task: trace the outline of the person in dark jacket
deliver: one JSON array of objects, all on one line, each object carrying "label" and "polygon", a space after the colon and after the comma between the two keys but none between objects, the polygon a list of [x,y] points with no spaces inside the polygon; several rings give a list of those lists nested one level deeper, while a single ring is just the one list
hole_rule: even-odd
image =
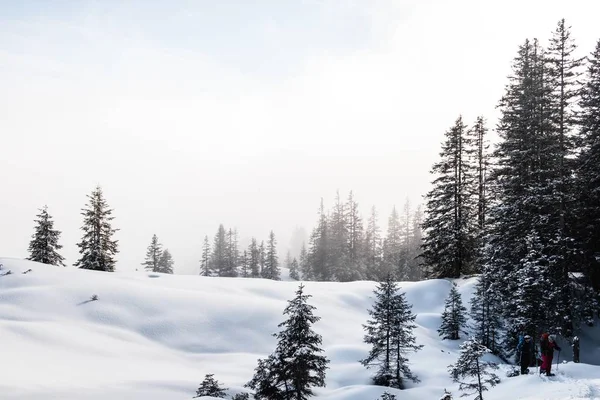
[{"label": "person in dark jacket", "polygon": [[552,361],[555,348],[558,351],[562,350],[557,344],[555,340],[556,339],[555,335],[550,335],[547,333],[543,333],[540,343],[540,347],[542,355],[542,364],[540,368],[540,373],[544,373],[548,376],[555,376],[551,372]]},{"label": "person in dark jacket", "polygon": [[518,351],[520,355],[521,374],[528,374],[530,370],[527,368],[531,365],[534,358],[534,347],[532,339],[530,335],[525,335],[523,339],[518,346]]}]

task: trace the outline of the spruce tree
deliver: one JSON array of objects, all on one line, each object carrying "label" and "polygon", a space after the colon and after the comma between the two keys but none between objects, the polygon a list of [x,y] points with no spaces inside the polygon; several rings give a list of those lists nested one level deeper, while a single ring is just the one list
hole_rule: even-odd
[{"label": "spruce tree", "polygon": [[305,243],[303,241],[301,248],[299,256],[299,268],[300,274],[303,280],[311,280],[312,274],[309,261],[307,248]]},{"label": "spruce tree", "polygon": [[585,83],[583,87],[580,104],[581,114],[581,129],[580,136],[582,149],[577,159],[578,179],[577,189],[580,194],[577,209],[578,220],[577,227],[578,236],[584,250],[583,255],[584,270],[595,290],[600,292],[600,171],[598,167],[600,162],[600,39],[596,45],[595,49],[588,58],[587,69]]},{"label": "spruce tree", "polygon": [[203,242],[202,250],[202,254],[200,264],[200,276],[212,276],[211,263],[210,264],[211,257],[211,251],[208,236],[206,235]]},{"label": "spruce tree", "polygon": [[383,244],[383,266],[384,276],[391,274],[395,275],[400,279],[405,278],[404,271],[401,271],[402,232],[399,216],[395,206],[394,206],[388,220],[388,228],[386,237]]},{"label": "spruce tree", "polygon": [[214,374],[207,374],[197,390],[195,397],[200,397],[207,396],[219,398],[226,398],[226,394],[227,388],[223,388],[219,382],[214,378]]},{"label": "spruce tree", "polygon": [[351,190],[345,208],[348,237],[346,245],[347,245],[348,265],[346,274],[343,280],[351,281],[365,279],[366,275],[365,250],[364,245],[364,229],[363,222],[358,210],[358,204]]},{"label": "spruce tree", "polygon": [[48,211],[45,205],[37,216],[35,230],[29,245],[29,255],[28,260],[56,266],[65,266],[64,261],[64,257],[57,252],[63,247],[58,242],[61,232],[54,229],[54,222]]},{"label": "spruce tree", "polygon": [[349,269],[349,254],[348,241],[349,237],[348,226],[348,222],[346,216],[346,205],[342,202],[338,190],[333,209],[328,220],[329,226],[329,238],[326,249],[329,260],[330,267],[332,270],[332,280],[341,281],[346,281],[350,280],[351,272]]},{"label": "spruce tree", "polygon": [[299,270],[299,266],[298,262],[296,258],[293,258],[293,259],[290,265],[289,274],[290,278],[296,280],[300,280]]},{"label": "spruce tree", "polygon": [[457,285],[453,281],[451,289],[445,303],[445,308],[442,314],[442,322],[438,332],[442,339],[456,340],[460,339],[460,333],[463,332],[466,325],[466,309],[463,305],[461,296],[457,289]]},{"label": "spruce tree", "polygon": [[320,281],[331,281],[334,275],[332,270],[331,259],[329,252],[330,230],[327,216],[324,209],[323,199],[321,199],[319,211],[319,220],[317,225],[311,234],[309,247],[308,260],[309,265],[307,269],[311,274],[310,279]]},{"label": "spruce tree", "polygon": [[378,224],[378,216],[375,206],[372,206],[371,212],[368,223],[365,240],[365,251],[366,273],[366,279],[376,281],[380,281],[384,280],[387,274],[383,272],[382,263],[383,254],[382,249],[382,241],[380,228]]},{"label": "spruce tree", "polygon": [[280,270],[278,258],[277,251],[276,247],[277,243],[274,232],[272,230],[269,235],[269,240],[267,246],[266,252],[265,263],[262,273],[262,277],[268,279],[276,280],[280,280]]},{"label": "spruce tree", "polygon": [[463,396],[473,394],[477,394],[476,400],[483,400],[483,392],[488,390],[488,385],[493,387],[501,381],[496,374],[489,371],[499,368],[495,363],[482,361],[481,358],[490,350],[473,339],[469,339],[460,345],[461,351],[457,363],[449,367],[451,377],[454,381],[459,383],[459,390],[464,391]]},{"label": "spruce tree", "polygon": [[220,225],[216,234],[215,233],[213,248],[210,261],[211,270],[215,272],[218,277],[227,276],[229,270],[227,248],[227,233],[222,223]]},{"label": "spruce tree", "polygon": [[409,352],[419,351],[423,347],[416,344],[416,340],[412,330],[417,327],[414,323],[416,316],[411,311],[412,306],[406,302],[405,294],[400,292],[390,273],[385,281],[380,282],[374,292],[376,296],[373,308],[368,311],[371,318],[363,327],[366,332],[364,342],[372,346],[369,355],[360,362],[368,368],[376,367],[377,371],[374,377],[375,385],[388,386],[403,389],[405,378],[414,382],[419,382],[418,378],[409,370],[408,359],[404,356]]},{"label": "spruce tree", "polygon": [[244,250],[240,258],[240,276],[246,278],[250,277],[251,272],[250,271],[250,265],[249,261],[248,252],[247,250]]},{"label": "spruce tree", "polygon": [[112,228],[111,222],[114,218],[112,215],[113,210],[109,208],[103,194],[102,189],[98,186],[88,197],[89,201],[88,205],[83,209],[81,214],[85,217],[81,229],[84,233],[81,241],[78,245],[81,258],[76,262],[75,266],[84,269],[112,272],[115,270],[115,261],[114,257],[118,251],[118,241],[111,239],[117,230]]},{"label": "spruce tree", "polygon": [[503,347],[500,343],[503,326],[502,320],[503,316],[502,303],[499,291],[495,289],[495,285],[502,280],[494,278],[491,272],[486,271],[489,265],[483,265],[484,270],[477,282],[474,293],[471,299],[470,315],[473,322],[473,327],[475,339],[484,346],[490,349],[493,354],[504,357]]},{"label": "spruce tree", "polygon": [[473,202],[473,180],[474,176],[469,157],[469,142],[465,139],[467,128],[460,116],[451,129],[446,132],[446,139],[442,146],[442,150],[440,154],[441,160],[433,165],[432,172],[436,177],[433,182],[433,189],[426,195],[427,201],[427,216],[423,224],[426,236],[423,245],[423,259],[426,265],[430,268],[432,277],[443,278],[458,278],[462,274],[472,272],[474,260],[475,233],[473,215],[474,211]]},{"label": "spruce tree", "polygon": [[248,250],[248,259],[250,274],[250,278],[259,278],[261,271],[261,256],[259,248],[257,242],[256,238],[252,237]]},{"label": "spruce tree", "polygon": [[171,254],[168,249],[165,249],[162,253],[158,263],[158,267],[156,271],[155,272],[163,273],[168,274],[173,274],[174,270],[173,272],[174,261]]},{"label": "spruce tree", "polygon": [[305,400],[314,395],[313,388],[325,386],[325,374],[329,360],[321,354],[322,337],[312,330],[312,325],[321,319],[313,314],[315,307],[307,303],[311,296],[304,293],[304,286],[300,284],[294,299],[290,300],[283,313],[289,317],[279,325],[281,331],[273,336],[277,337],[277,345],[274,353],[265,360],[260,360],[254,376],[247,386],[255,390],[255,398],[269,400],[285,399],[294,400]]},{"label": "spruce tree", "polygon": [[146,270],[153,272],[158,272],[159,267],[159,263],[162,253],[162,245],[158,241],[157,235],[155,233],[151,240],[151,242],[147,249],[145,261],[142,264]]}]

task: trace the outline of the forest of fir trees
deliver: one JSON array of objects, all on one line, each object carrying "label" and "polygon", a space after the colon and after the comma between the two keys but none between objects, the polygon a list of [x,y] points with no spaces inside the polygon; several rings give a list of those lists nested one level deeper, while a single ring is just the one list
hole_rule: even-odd
[{"label": "forest of fir trees", "polygon": [[598,314],[598,293],[600,282],[600,40],[587,58],[579,54],[569,26],[561,19],[546,46],[536,39],[527,39],[519,46],[504,94],[497,105],[501,115],[496,130],[499,138],[492,150],[488,151],[486,121],[481,116],[469,127],[460,116],[446,133],[439,161],[431,168],[434,179],[426,200],[422,262],[428,277],[454,278],[467,274],[480,273],[471,308],[477,340],[500,356],[510,357],[519,335],[529,334],[537,338],[541,332],[551,331],[569,339],[585,324],[591,325]]}]

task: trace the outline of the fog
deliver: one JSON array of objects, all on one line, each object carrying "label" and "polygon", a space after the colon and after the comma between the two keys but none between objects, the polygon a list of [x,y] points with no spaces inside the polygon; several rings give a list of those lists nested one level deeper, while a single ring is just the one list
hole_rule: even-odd
[{"label": "fog", "polygon": [[101,185],[114,214],[120,248],[116,270],[138,269],[154,232],[174,256],[176,273],[198,273],[202,238],[214,235],[220,223],[238,230],[243,242],[252,236],[265,240],[273,229],[284,254],[296,228],[310,232],[316,221],[321,197],[329,209],[338,190],[344,199],[352,189],[366,219],[371,206],[376,205],[383,227],[394,204],[400,209],[407,197],[415,207],[429,188],[431,165],[436,161],[444,132],[461,113],[469,124],[482,114],[493,129],[497,115],[496,108],[518,46],[527,38],[538,37],[545,45],[559,18],[567,18],[582,57],[590,52],[600,36],[598,1],[350,1],[128,1],[31,1],[0,1],[0,256],[25,258],[37,209],[47,204],[59,230],[67,263],[71,266],[78,257],[82,208],[95,185]]}]

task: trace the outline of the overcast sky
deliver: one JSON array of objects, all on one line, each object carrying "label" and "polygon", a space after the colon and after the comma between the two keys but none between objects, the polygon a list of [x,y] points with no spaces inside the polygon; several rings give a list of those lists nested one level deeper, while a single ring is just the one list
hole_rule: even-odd
[{"label": "overcast sky", "polygon": [[254,236],[264,240],[273,228],[284,252],[294,227],[313,228],[321,196],[329,208],[338,188],[344,197],[352,188],[366,218],[371,205],[377,206],[383,226],[394,204],[400,208],[408,196],[415,206],[429,187],[431,165],[436,161],[444,132],[461,113],[469,124],[479,115],[486,116],[492,129],[497,115],[496,108],[519,43],[536,36],[545,44],[560,17],[571,25],[582,56],[589,53],[600,36],[600,1],[540,1],[356,0],[82,1],[0,0],[0,256],[26,257],[36,211],[46,203],[62,235],[63,253],[70,265],[76,261],[81,222],[80,211],[93,187],[100,184],[114,213],[120,247],[117,270],[137,269],[154,232],[173,254],[177,273],[197,273],[202,239],[207,233],[211,240],[219,224],[238,228],[242,240]]}]

